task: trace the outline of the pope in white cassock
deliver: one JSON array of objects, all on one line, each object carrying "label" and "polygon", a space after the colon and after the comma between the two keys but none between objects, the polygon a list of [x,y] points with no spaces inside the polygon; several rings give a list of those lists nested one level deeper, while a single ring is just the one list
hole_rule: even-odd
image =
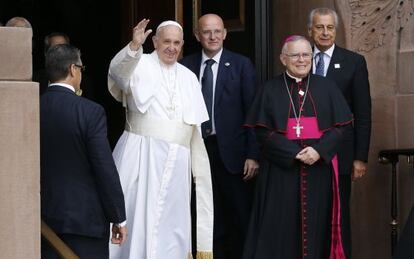
[{"label": "pope in white cassock", "polygon": [[198,80],[192,72],[176,61],[183,45],[183,32],[181,26],[175,21],[166,21],[160,24],[153,39],[155,51],[150,54],[143,54],[142,45],[152,30],[145,30],[149,20],[143,19],[133,30],[132,41],[113,58],[109,67],[108,84],[110,93],[126,107],[126,121],[125,130],[118,142],[113,153],[120,176],[125,198],[127,214],[128,240],[123,246],[110,245],[110,258],[151,259],[186,259],[191,257],[191,220],[190,213],[191,175],[193,175],[196,186],[197,214],[197,258],[212,258],[213,207],[210,168],[206,151],[200,135],[200,124],[208,119],[208,114],[206,109]]}]

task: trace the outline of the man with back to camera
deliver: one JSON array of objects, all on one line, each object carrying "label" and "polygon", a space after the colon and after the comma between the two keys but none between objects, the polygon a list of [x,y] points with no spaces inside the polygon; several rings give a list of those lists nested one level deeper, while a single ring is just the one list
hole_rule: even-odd
[{"label": "man with back to camera", "polygon": [[[80,56],[80,51],[73,46],[66,44],[60,44],[50,48],[46,55],[46,69],[51,82],[46,92],[40,99],[40,140],[41,162],[41,206],[42,218],[57,234],[80,258],[97,259],[108,258],[109,254],[108,242],[110,223],[115,223],[112,227],[112,243],[121,245],[125,242],[127,235],[124,199],[117,170],[114,163],[107,137],[106,118],[104,108],[98,104],[76,95],[75,91],[79,89],[84,68]],[[58,254],[47,244],[42,242],[42,259],[60,258]]]},{"label": "man with back to camera", "polygon": [[338,153],[340,177],[339,182],[341,197],[341,215],[342,220],[341,225],[344,247],[347,257],[351,256],[350,202],[351,188],[351,182],[359,179],[364,176],[367,170],[367,164],[370,140],[371,122],[371,101],[367,65],[364,57],[354,52],[342,48],[335,44],[336,35],[336,31],[338,24],[338,16],[335,11],[328,8],[317,8],[310,12],[308,24],[308,32],[314,43],[313,52],[314,56],[313,67],[313,73],[323,76],[334,81],[342,92],[353,114],[354,118],[353,128],[345,133]]},{"label": "man with back to camera", "polygon": [[252,185],[250,181],[256,174],[259,166],[257,161],[258,157],[258,151],[253,130],[242,127],[248,110],[253,100],[256,88],[256,75],[254,66],[248,58],[223,48],[223,43],[227,35],[222,19],[217,14],[205,14],[199,19],[195,36],[202,46],[202,51],[183,58],[180,62],[194,72],[200,80],[203,94],[209,114],[210,120],[202,124],[202,131],[209,157],[211,166],[214,201],[214,258],[233,258],[240,259],[243,247],[251,206],[251,191]]}]

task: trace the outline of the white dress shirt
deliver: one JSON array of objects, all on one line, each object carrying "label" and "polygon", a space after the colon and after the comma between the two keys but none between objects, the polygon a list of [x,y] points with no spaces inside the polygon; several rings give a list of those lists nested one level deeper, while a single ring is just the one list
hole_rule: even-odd
[{"label": "white dress shirt", "polygon": [[[215,99],[215,91],[219,64],[223,49],[221,49],[215,56],[211,58],[216,62],[212,64],[213,80],[213,98],[212,103],[213,103],[211,119],[212,121],[212,131],[211,135],[216,134],[214,117],[215,111],[214,101]],[[205,62],[206,60],[210,59],[202,50],[202,54],[201,63],[199,77],[200,83],[203,76],[204,70],[206,65]]]},{"label": "white dress shirt", "polygon": [[75,91],[74,87],[68,84],[62,83],[51,83],[53,84],[49,84],[49,88],[50,87],[54,85],[58,85],[69,89],[74,92],[75,92]]},{"label": "white dress shirt", "polygon": [[[323,56],[324,58],[324,76],[326,77],[327,72],[330,64],[330,61],[332,57],[335,46],[335,44],[325,51]],[[317,65],[319,61],[319,57],[318,55],[321,51],[315,46],[314,45],[313,60],[312,73],[315,74],[316,70],[316,65]]]}]

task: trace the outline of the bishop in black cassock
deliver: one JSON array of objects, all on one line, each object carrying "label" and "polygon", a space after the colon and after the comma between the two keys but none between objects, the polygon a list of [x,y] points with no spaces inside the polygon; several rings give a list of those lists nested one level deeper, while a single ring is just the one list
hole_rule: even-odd
[{"label": "bishop in black cassock", "polygon": [[255,128],[258,140],[262,151],[260,172],[258,177],[252,213],[244,253],[244,259],[294,258],[345,258],[341,240],[339,192],[338,187],[338,166],[336,155],[343,131],[352,124],[352,115],[342,94],[333,82],[325,78],[310,74],[312,55],[310,44],[303,36],[291,36],[285,42],[280,59],[286,67],[286,72],[264,84],[254,102],[247,118],[246,125]]}]

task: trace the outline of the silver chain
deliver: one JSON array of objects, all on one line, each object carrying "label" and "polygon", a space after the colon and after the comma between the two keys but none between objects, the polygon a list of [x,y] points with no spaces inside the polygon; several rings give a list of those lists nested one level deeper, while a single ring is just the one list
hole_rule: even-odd
[{"label": "silver chain", "polygon": [[309,74],[307,83],[306,87],[305,92],[302,103],[299,110],[299,117],[297,114],[296,109],[294,104],[293,99],[289,90],[288,83],[287,85],[286,73],[284,73],[284,80],[286,88],[286,89],[288,93],[294,114],[295,118],[297,124],[299,124],[300,119],[302,111],[307,95],[309,87],[310,78],[310,74]]},{"label": "silver chain", "polygon": [[[168,117],[171,119],[174,118],[176,110],[177,106],[176,108],[175,102],[177,97],[176,94],[177,86],[176,88],[177,74],[177,64],[174,64],[174,69],[173,73],[170,72],[168,68],[164,68],[160,61],[158,59],[161,74],[162,76],[162,83],[166,88],[168,95],[170,104],[167,108]],[[173,78],[171,78],[171,74],[173,74]],[[173,82],[171,85],[171,81]]]}]

